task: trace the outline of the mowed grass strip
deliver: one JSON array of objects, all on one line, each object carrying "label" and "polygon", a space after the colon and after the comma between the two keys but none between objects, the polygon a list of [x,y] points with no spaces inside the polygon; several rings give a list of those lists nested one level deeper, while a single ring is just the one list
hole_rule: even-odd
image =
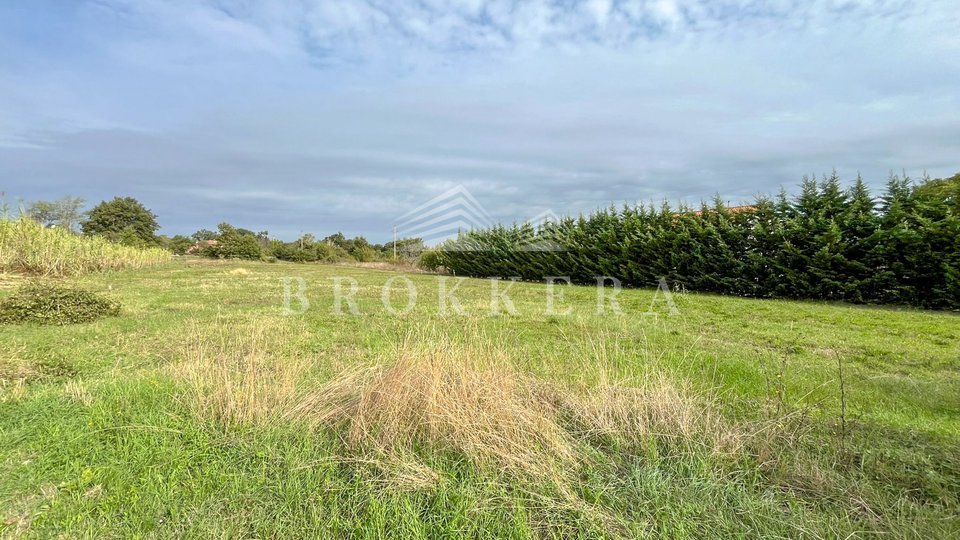
[{"label": "mowed grass strip", "polygon": [[[478,537],[848,536],[949,537],[958,533],[960,469],[960,321],[954,314],[801,302],[764,301],[691,294],[673,296],[680,313],[669,317],[663,297],[652,290],[626,290],[618,298],[624,314],[596,315],[597,290],[566,286],[557,309],[573,308],[569,316],[547,315],[543,284],[518,283],[509,290],[518,314],[489,316],[491,284],[482,280],[465,280],[455,292],[467,315],[438,314],[439,283],[434,275],[408,275],[418,290],[417,306],[407,314],[391,314],[382,303],[383,284],[397,273],[367,269],[286,264],[210,263],[195,266],[189,261],[158,268],[85,276],[73,281],[91,290],[110,290],[125,306],[123,316],[70,327],[0,327],[0,511],[5,535],[30,537],[67,536]],[[283,277],[303,277],[311,307],[300,315],[282,317]],[[356,278],[359,316],[333,314],[333,277]],[[394,280],[392,299],[399,310],[405,303],[405,285]]]}]

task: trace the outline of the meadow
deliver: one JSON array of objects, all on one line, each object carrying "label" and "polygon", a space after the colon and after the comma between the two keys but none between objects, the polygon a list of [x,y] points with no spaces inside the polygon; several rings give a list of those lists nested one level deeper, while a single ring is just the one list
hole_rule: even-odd
[{"label": "meadow", "polygon": [[[121,315],[90,323],[59,327],[0,325],[0,531],[10,537],[255,537],[458,538],[863,537],[944,538],[960,536],[960,318],[957,313],[675,293],[675,314],[656,289],[624,289],[617,297],[623,313],[596,314],[596,287],[560,286],[569,315],[547,314],[544,283],[518,283],[508,290],[517,314],[489,315],[490,280],[466,279],[455,291],[465,314],[438,311],[438,276],[345,266],[213,261],[183,258],[159,266],[88,274],[64,280],[101,293],[123,304]],[[417,304],[406,314],[384,307],[383,286],[396,275],[409,279],[417,288]],[[283,278],[302,278],[310,308],[284,316]],[[333,313],[336,277],[355,279],[358,314]],[[407,302],[405,282],[394,279],[388,292],[399,311]]]}]

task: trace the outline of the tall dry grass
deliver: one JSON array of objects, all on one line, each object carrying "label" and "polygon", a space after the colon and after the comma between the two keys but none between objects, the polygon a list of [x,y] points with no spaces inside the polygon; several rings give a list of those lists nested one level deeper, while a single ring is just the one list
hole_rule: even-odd
[{"label": "tall dry grass", "polygon": [[478,349],[445,341],[426,343],[409,338],[397,348],[393,357],[376,366],[348,369],[302,397],[297,405],[285,414],[285,419],[303,422],[314,427],[323,425],[343,430],[345,439],[352,448],[380,456],[404,456],[420,448],[446,448],[458,451],[482,467],[506,468],[512,471],[546,475],[578,460],[573,435],[557,422],[552,405],[539,397],[541,389],[537,381],[517,371],[502,351]]},{"label": "tall dry grass", "polygon": [[553,477],[587,459],[585,449],[613,445],[642,446],[652,442],[662,451],[717,453],[737,450],[741,432],[724,424],[711,398],[665,376],[649,376],[642,380],[619,381],[600,363],[588,383],[558,383],[518,370],[507,351],[485,337],[458,343],[437,333],[411,334],[375,365],[350,365],[326,381],[315,376],[314,360],[295,351],[296,329],[264,319],[243,323],[190,324],[180,340],[179,360],[173,364],[173,375],[188,384],[190,401],[200,415],[229,427],[253,424],[292,424],[340,433],[347,448],[356,455],[402,462],[424,449],[452,450],[467,457],[480,468],[543,478]]},{"label": "tall dry grass", "polygon": [[171,253],[159,248],[138,248],[121,245],[98,237],[79,236],[61,228],[46,228],[25,216],[17,219],[0,219],[0,272],[7,272],[49,277],[65,277],[106,270],[117,270],[150,266],[166,262],[171,259]]},{"label": "tall dry grass", "polygon": [[299,398],[296,405],[284,414],[284,419],[341,430],[350,447],[382,456],[404,456],[423,448],[449,448],[466,456],[479,467],[524,475],[557,479],[588,459],[586,447],[656,443],[659,448],[679,452],[727,453],[741,448],[741,432],[724,424],[710,398],[664,376],[650,376],[641,381],[620,382],[606,372],[606,366],[596,365],[599,383],[576,384],[547,381],[518,370],[503,349],[452,342],[441,337],[427,340],[409,338],[399,345],[393,356],[376,366],[348,369]]},{"label": "tall dry grass", "polygon": [[290,350],[289,346],[295,343],[298,332],[276,320],[262,319],[255,321],[238,321],[218,320],[213,323],[203,323],[193,320],[188,321],[176,344],[178,359],[169,366],[174,376],[187,384],[189,402],[202,417],[218,422],[228,429],[246,425],[267,423],[277,420],[288,410],[295,407],[300,396],[298,389],[304,383],[311,363],[302,355]]},{"label": "tall dry grass", "polygon": [[323,460],[351,464],[373,484],[401,490],[434,490],[447,480],[434,466],[436,455],[455,455],[466,459],[502,489],[521,491],[531,498],[531,504],[545,512],[575,512],[615,532],[623,527],[615,514],[583,499],[578,490],[586,467],[608,468],[623,455],[655,455],[660,459],[712,457],[741,450],[746,433],[722,420],[712,397],[665,376],[653,375],[640,380],[620,381],[601,363],[580,382],[552,382],[519,369],[507,350],[485,335],[457,343],[438,332],[411,334],[372,366],[346,357],[333,377],[328,376],[329,363],[302,353],[296,344],[302,329],[284,324],[291,321],[263,320],[219,321],[212,324],[191,323],[181,335],[178,360],[170,365],[173,376],[186,383],[186,397],[198,416],[229,429],[252,427],[293,429],[340,438],[339,450]]}]

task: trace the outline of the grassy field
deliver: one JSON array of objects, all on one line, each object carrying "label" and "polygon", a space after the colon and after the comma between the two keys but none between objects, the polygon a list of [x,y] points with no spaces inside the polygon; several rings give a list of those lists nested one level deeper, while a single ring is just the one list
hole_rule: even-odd
[{"label": "grassy field", "polygon": [[[957,537],[960,525],[960,316],[950,313],[682,294],[672,297],[680,313],[670,316],[664,298],[651,290],[624,290],[618,298],[623,314],[596,314],[597,290],[564,286],[562,307],[572,307],[571,315],[545,315],[545,285],[521,283],[509,290],[518,314],[490,316],[490,281],[466,280],[456,291],[466,315],[439,314],[437,276],[404,273],[418,288],[417,306],[407,314],[388,313],[381,300],[382,287],[396,272],[349,267],[181,260],[164,266],[90,275],[70,280],[122,302],[123,315],[95,323],[62,327],[0,326],[0,527],[7,536],[128,537],[663,537]],[[334,276],[356,278],[359,315],[332,313]],[[311,309],[284,317],[282,276],[303,277]],[[400,310],[406,302],[404,282],[393,281],[393,304]]]}]

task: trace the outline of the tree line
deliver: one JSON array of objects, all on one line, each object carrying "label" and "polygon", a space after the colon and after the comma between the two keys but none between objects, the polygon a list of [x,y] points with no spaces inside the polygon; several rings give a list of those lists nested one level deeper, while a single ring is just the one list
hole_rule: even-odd
[{"label": "tree line", "polygon": [[339,232],[319,240],[312,234],[305,234],[290,243],[271,237],[267,231],[255,232],[247,229],[235,227],[227,223],[221,223],[215,231],[201,229],[188,238],[173,237],[172,241],[176,246],[175,253],[191,252],[203,256],[218,258],[260,259],[272,262],[280,260],[294,262],[341,262],[345,261],[366,262],[393,260],[414,261],[425,248],[420,238],[407,238],[380,244],[372,243],[362,236],[348,238]]},{"label": "tree line", "polygon": [[697,208],[643,205],[605,208],[586,216],[564,218],[535,228],[525,223],[464,232],[424,257],[427,266],[444,267],[456,275],[479,277],[515,277],[540,281],[546,276],[569,276],[574,283],[595,284],[598,276],[612,276],[627,286],[649,287],[664,278],[692,290],[753,297],[839,300],[860,303],[894,303],[941,309],[960,309],[960,174],[944,179],[925,178],[918,183],[903,175],[891,175],[881,196],[875,199],[861,177],[845,189],[836,173],[820,178],[804,177],[797,196],[758,197],[752,205],[730,208],[718,198]]},{"label": "tree line", "polygon": [[99,236],[120,244],[138,247],[163,247],[178,255],[189,253],[214,258],[235,258],[253,260],[305,262],[324,262],[396,260],[415,261],[425,247],[419,238],[405,238],[383,244],[371,243],[362,236],[348,238],[339,232],[319,240],[313,234],[305,234],[290,243],[271,237],[268,231],[256,232],[222,222],[216,230],[202,229],[189,236],[179,235],[171,237],[155,234],[159,227],[156,215],[133,197],[118,197],[98,204],[88,211],[82,211],[85,202],[83,198],[68,196],[54,201],[35,201],[23,208],[26,215],[47,227],[58,227],[90,236]]}]

